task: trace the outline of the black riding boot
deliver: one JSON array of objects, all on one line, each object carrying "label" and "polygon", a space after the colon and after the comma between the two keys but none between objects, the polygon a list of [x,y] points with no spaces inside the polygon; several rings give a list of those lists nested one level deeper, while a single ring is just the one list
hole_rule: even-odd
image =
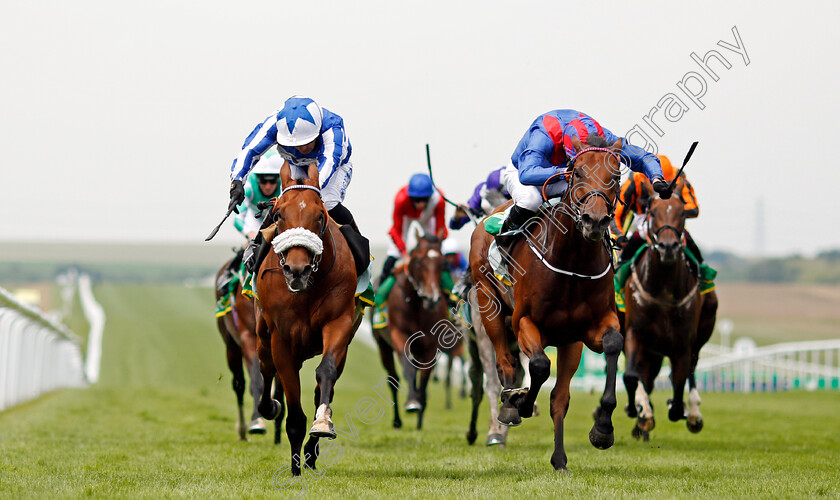
[{"label": "black riding boot", "polygon": [[383,265],[382,271],[377,284],[377,287],[381,285],[388,277],[392,275],[393,269],[398,259],[392,256],[388,256],[385,261]]},{"label": "black riding boot", "polygon": [[250,243],[244,257],[245,261],[245,266],[249,273],[255,274],[255,270],[259,269],[262,262],[267,255],[271,246],[270,242],[265,241],[261,232],[258,232],[256,237]]},{"label": "black riding boot", "polygon": [[498,247],[509,255],[513,244],[520,234],[504,234],[520,228],[530,219],[536,215],[533,211],[523,208],[515,204],[502,226],[499,233],[495,238]]},{"label": "black riding boot", "polygon": [[686,246],[693,254],[699,263],[703,263],[704,260],[702,256],[699,248],[696,243],[691,236],[687,230],[684,233],[686,241]]},{"label": "black riding boot", "polygon": [[337,223],[341,225],[349,225],[359,234],[361,234],[352,214],[347,208],[340,203],[338,203],[334,208],[328,211],[331,218]]},{"label": "black riding boot", "polygon": [[633,257],[638,250],[644,243],[644,241],[638,232],[634,232],[622,250],[619,256],[619,266],[633,258]]}]

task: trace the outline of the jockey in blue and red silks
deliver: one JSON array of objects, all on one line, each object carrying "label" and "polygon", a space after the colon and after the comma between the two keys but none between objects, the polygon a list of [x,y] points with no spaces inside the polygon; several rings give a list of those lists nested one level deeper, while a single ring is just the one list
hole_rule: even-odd
[{"label": "jockey in blue and red silks", "polygon": [[[516,236],[506,233],[520,228],[530,219],[543,201],[541,187],[553,174],[566,171],[574,155],[573,138],[577,137],[585,147],[591,135],[601,136],[610,144],[621,138],[609,131],[588,115],[575,110],[564,109],[551,111],[536,117],[516,147],[509,164],[503,172],[502,181],[514,199],[515,203],[496,240],[498,244],[508,250]],[[664,181],[659,160],[655,155],[623,139],[620,155],[633,171],[642,172],[652,181],[654,189],[663,198],[670,197],[668,183]],[[562,196],[568,183],[558,175],[557,180],[545,187],[548,196]]]},{"label": "jockey in blue and red silks", "polygon": [[494,170],[488,175],[487,179],[476,186],[473,194],[465,205],[459,205],[449,223],[449,227],[454,230],[461,229],[470,219],[468,212],[474,217],[478,218],[483,217],[491,213],[495,207],[501,205],[511,198],[507,190],[501,181],[501,175],[505,168],[504,166]]}]

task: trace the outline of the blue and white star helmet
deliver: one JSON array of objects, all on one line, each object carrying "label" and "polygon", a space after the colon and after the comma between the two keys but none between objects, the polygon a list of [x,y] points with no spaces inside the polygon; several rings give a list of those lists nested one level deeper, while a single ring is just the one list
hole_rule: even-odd
[{"label": "blue and white star helmet", "polygon": [[293,96],[286,100],[284,106],[278,114],[276,123],[277,131],[276,140],[282,146],[292,147],[304,145],[319,137],[322,121],[322,111],[318,104],[312,99],[301,96]]}]

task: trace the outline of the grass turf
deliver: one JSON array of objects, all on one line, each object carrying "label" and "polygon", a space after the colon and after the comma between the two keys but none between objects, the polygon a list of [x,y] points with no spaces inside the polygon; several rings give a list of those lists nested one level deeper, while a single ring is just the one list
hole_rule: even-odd
[{"label": "grass turf", "polygon": [[[374,351],[358,341],[351,345],[347,367],[335,390],[334,421],[340,430],[349,431],[347,415],[353,420],[356,436],[337,438],[330,465],[322,462],[317,472],[293,484],[286,470],[290,455],[285,433],[281,446],[273,446],[270,436],[253,436],[249,443],[238,442],[234,431],[235,401],[221,341],[215,328],[211,290],[166,286],[100,286],[95,291],[107,314],[101,383],[89,389],[57,392],[0,414],[0,496],[16,498],[45,497],[188,497],[229,498],[290,496],[304,489],[309,498],[340,498],[559,497],[831,497],[840,496],[836,471],[840,456],[839,393],[794,392],[774,394],[703,394],[705,429],[698,435],[689,434],[684,423],[669,423],[665,410],[666,392],[652,395],[658,418],[649,444],[630,438],[631,420],[623,415],[624,396],[619,394],[619,410],[615,412],[616,444],[608,451],[595,450],[587,439],[597,395],[573,393],[565,433],[570,474],[558,475],[548,463],[554,443],[546,393],[539,398],[543,414],[510,431],[507,450],[483,447],[488,417],[486,402],[482,403],[478,443],[470,448],[465,441],[469,402],[455,398],[453,410],[444,410],[441,385],[433,383],[423,431],[415,430],[415,417],[403,414],[404,429],[392,430],[390,408],[376,424],[363,424],[353,410],[361,398],[377,397],[373,387],[384,374]],[[304,407],[311,423],[315,360],[305,364],[302,371]],[[284,483],[292,487],[280,492],[274,487]]]}]

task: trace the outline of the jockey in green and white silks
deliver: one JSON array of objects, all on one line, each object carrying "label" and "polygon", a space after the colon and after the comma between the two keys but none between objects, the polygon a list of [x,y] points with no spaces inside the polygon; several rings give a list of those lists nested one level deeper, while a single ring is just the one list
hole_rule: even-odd
[{"label": "jockey in green and white silks", "polygon": [[[252,242],[258,233],[265,217],[264,212],[258,208],[258,203],[270,200],[275,197],[279,196],[282,190],[279,180],[279,172],[284,162],[283,158],[272,148],[263,155],[252,170],[246,181],[244,190],[245,198],[238,208],[238,213],[234,220],[234,226],[246,239],[246,248]],[[243,294],[247,296],[253,296],[251,277],[245,269],[245,258],[238,258],[233,261],[239,264],[222,275],[218,286],[223,287],[223,294],[217,304],[217,316],[222,316],[230,310],[231,304],[230,298],[241,281],[243,285]]]}]

